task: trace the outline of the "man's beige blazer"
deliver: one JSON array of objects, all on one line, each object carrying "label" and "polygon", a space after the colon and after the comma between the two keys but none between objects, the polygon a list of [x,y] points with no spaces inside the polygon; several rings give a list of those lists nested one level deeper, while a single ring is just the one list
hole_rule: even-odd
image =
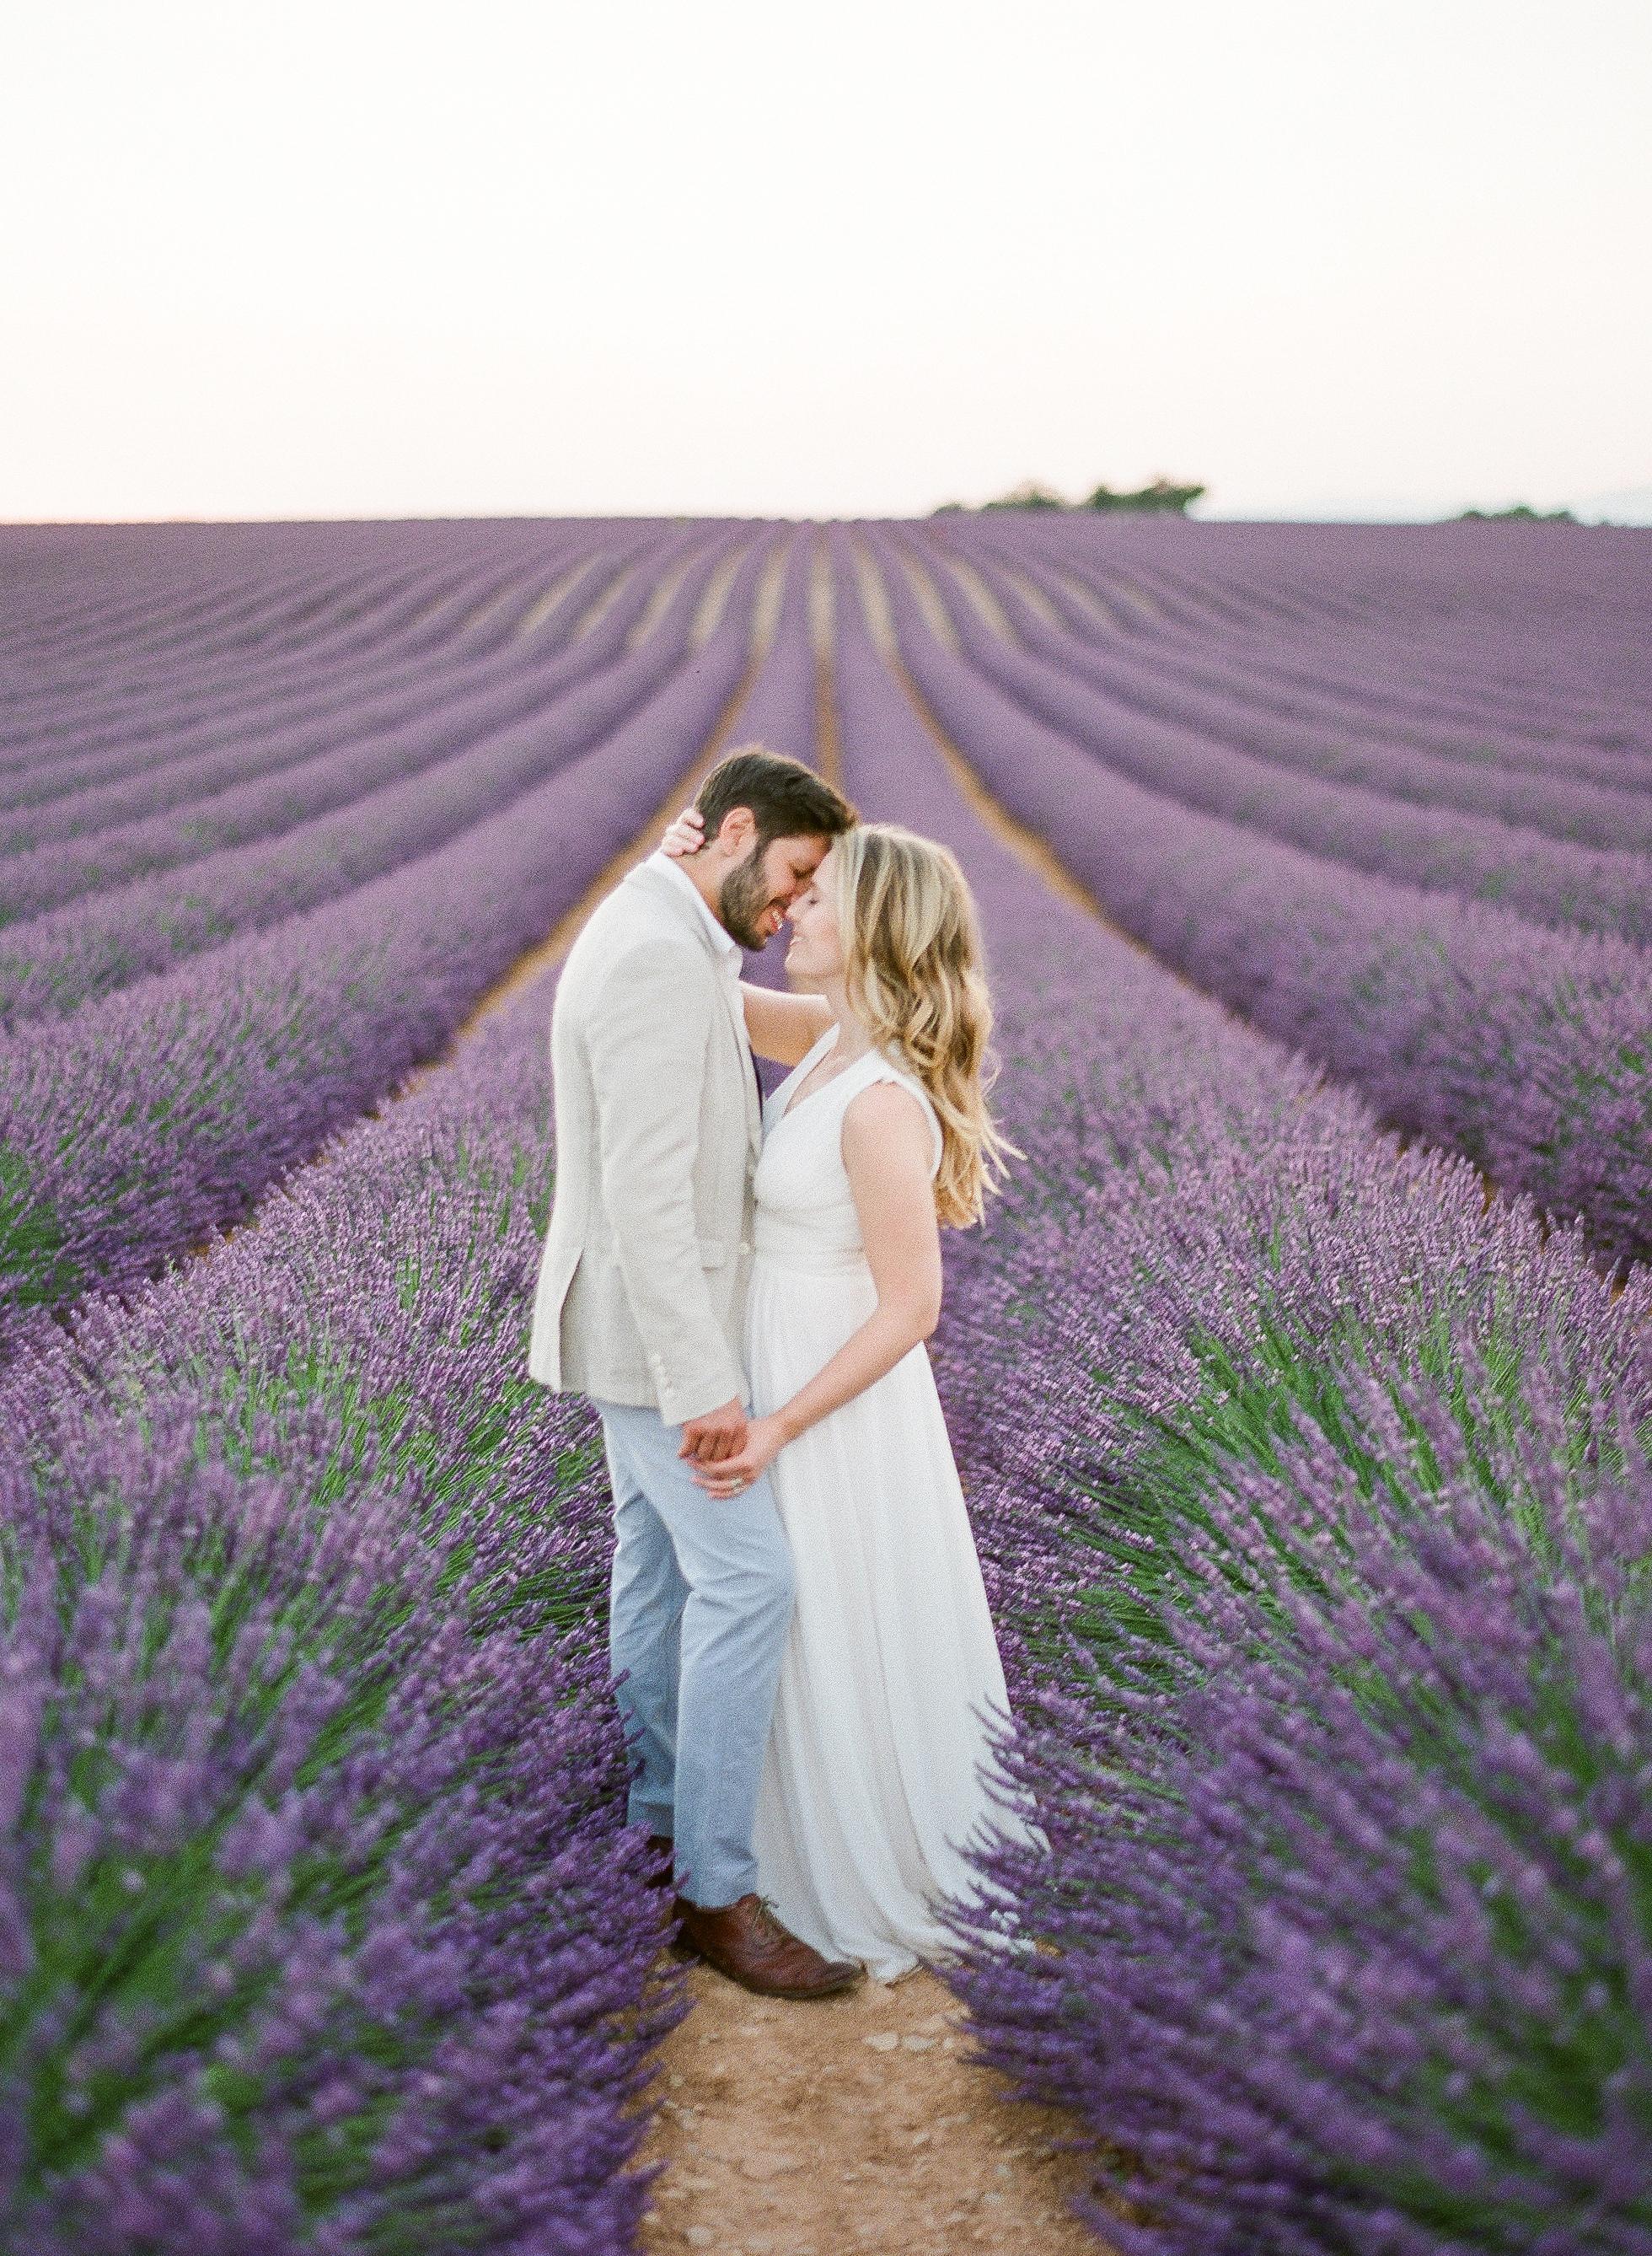
[{"label": "man's beige blazer", "polygon": [[656,1406],[668,1423],[680,1423],[747,1394],[742,1336],[753,1235],[753,1179],[761,1139],[760,1105],[735,971],[727,966],[694,898],[668,873],[645,863],[632,871],[595,912],[572,948],[559,982],[551,1026],[555,1139],[554,1197],[536,1293],[529,1357],[530,1375],[546,1386],[628,1405]]}]

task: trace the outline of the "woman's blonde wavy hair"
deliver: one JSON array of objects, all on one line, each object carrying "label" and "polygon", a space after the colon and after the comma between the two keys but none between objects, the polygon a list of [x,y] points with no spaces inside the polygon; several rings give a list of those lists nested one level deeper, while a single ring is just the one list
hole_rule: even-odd
[{"label": "woman's blonde wavy hair", "polygon": [[848,830],[832,842],[847,1000],[877,1046],[918,1080],[934,1104],[944,1143],[934,1192],[938,1219],[960,1227],[981,1219],[988,1194],[1017,1151],[996,1132],[985,1097],[995,1075],[987,1047],[993,1022],[974,900],[960,867],[947,848],[896,826],[864,823]]}]

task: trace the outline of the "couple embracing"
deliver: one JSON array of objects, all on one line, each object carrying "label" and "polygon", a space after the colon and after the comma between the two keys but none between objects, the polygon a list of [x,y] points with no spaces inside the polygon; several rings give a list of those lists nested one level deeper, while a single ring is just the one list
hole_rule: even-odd
[{"label": "couple embracing", "polygon": [[[981,1072],[990,1019],[974,902],[946,850],[896,828],[864,824],[833,788],[799,763],[752,747],[721,761],[664,843],[599,906],[569,954],[552,1012],[556,1188],[534,1309],[529,1369],[543,1385],[587,1395],[601,1415],[615,1508],[609,1650],[636,1759],[629,1820],[648,1828],[663,1885],[675,1885],[679,1943],[746,1987],[773,1996],[825,1997],[946,1951],[938,1907],[972,1885],[963,1844],[983,1827],[1014,1833],[1023,1821],[1003,1803],[990,1735],[1008,1713],[1005,1684],[973,1540],[926,1350],[942,1294],[938,1225],[973,1222],[1006,1151],[985,1105]],[[789,920],[788,994],[742,983],[741,948],[764,947]],[[763,1103],[752,1054],[791,1068]]]}]

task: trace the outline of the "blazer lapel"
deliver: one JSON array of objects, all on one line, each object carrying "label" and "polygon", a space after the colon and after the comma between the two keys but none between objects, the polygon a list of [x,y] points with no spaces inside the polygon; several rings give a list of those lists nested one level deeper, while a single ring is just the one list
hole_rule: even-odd
[{"label": "blazer lapel", "polygon": [[719,976],[725,1004],[728,1008],[740,1056],[749,1142],[754,1156],[760,1152],[762,1137],[761,1098],[758,1082],[744,1018],[743,1004],[737,983],[728,977],[719,966]]},{"label": "blazer lapel", "polygon": [[761,1152],[762,1120],[760,1090],[744,1019],[743,1005],[737,983],[718,959],[720,953],[692,902],[683,897],[680,888],[645,863],[631,870],[625,882],[641,883],[667,904],[714,959],[718,985],[736,1046],[742,1079],[749,1146],[754,1158]]}]

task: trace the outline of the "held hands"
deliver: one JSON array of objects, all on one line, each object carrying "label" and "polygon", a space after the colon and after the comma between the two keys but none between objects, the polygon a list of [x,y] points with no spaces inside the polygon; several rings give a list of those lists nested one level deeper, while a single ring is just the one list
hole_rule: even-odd
[{"label": "held hands", "polygon": [[750,1486],[775,1459],[788,1438],[777,1416],[751,1419],[747,1425],[743,1446],[733,1454],[714,1463],[701,1459],[692,1476],[697,1484],[715,1498],[734,1497]]},{"label": "held hands", "polygon": [[716,1409],[685,1422],[678,1457],[706,1464],[717,1463],[731,1458],[746,1445],[749,1423],[744,1406],[736,1396]]},{"label": "held hands", "polygon": [[684,810],[674,821],[666,831],[662,841],[663,850],[672,858],[680,858],[698,853],[705,842],[703,818],[697,807],[691,806]]}]

